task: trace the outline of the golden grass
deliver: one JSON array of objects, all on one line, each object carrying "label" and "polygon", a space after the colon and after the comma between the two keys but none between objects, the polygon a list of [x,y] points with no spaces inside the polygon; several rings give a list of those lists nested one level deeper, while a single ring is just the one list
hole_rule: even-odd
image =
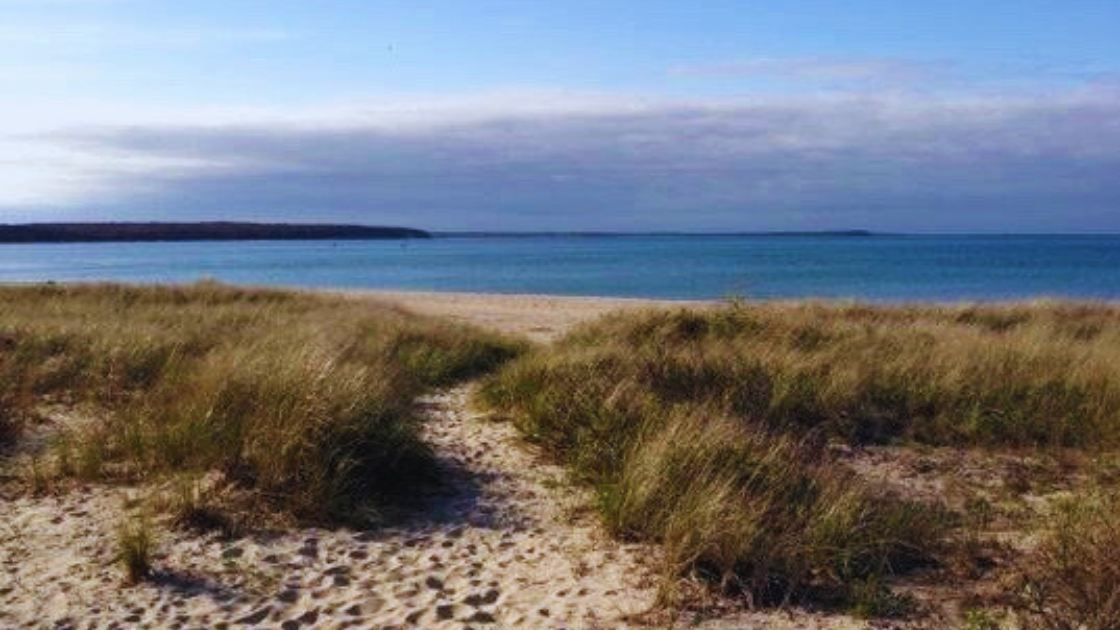
[{"label": "golden grass", "polygon": [[1099,490],[1081,494],[1063,503],[1045,531],[1042,542],[1028,560],[1024,574],[1023,604],[1028,613],[1026,627],[1050,630],[1114,630],[1120,627],[1120,492]]},{"label": "golden grass", "polygon": [[223,509],[216,491],[201,480],[187,477],[181,477],[174,480],[169,493],[161,499],[170,517],[170,523],[177,528],[203,533],[217,532],[226,537],[234,537],[240,530],[239,524]]},{"label": "golden grass", "polygon": [[814,430],[855,442],[883,442],[902,438],[924,443],[1008,446],[1108,446],[1120,443],[1120,309],[1101,305],[1060,303],[947,307],[924,306],[894,307],[802,303],[728,307],[710,312],[665,311],[633,316],[616,316],[573,333],[551,357],[594,369],[600,374],[654,393],[661,402],[708,403],[779,429]]},{"label": "golden grass", "polygon": [[489,369],[521,351],[521,345],[480,331],[416,316],[392,308],[336,298],[277,291],[237,289],[206,283],[187,287],[43,286],[0,289],[0,377],[7,400],[19,401],[17,414],[28,415],[43,400],[96,405],[104,421],[71,429],[56,441],[54,452],[59,471],[91,480],[216,471],[296,515],[314,518],[344,516],[361,504],[390,499],[431,478],[431,457],[417,436],[412,403],[422,391]]},{"label": "golden grass", "polygon": [[826,443],[839,440],[856,444],[894,442],[995,447],[1113,447],[1120,441],[1120,310],[1110,306],[1049,303],[994,306],[870,306],[858,304],[774,303],[733,305],[707,311],[667,310],[616,314],[573,331],[554,346],[514,361],[484,385],[481,401],[510,415],[519,428],[598,488],[605,522],[619,535],[660,541],[666,547],[670,574],[699,573],[715,585],[749,594],[756,602],[842,599],[865,613],[894,608],[885,578],[935,557],[949,526],[940,509],[899,499],[863,482],[830,458]]},{"label": "golden grass", "polygon": [[626,537],[660,540],[666,550],[668,577],[693,572],[718,585],[723,592],[746,594],[759,604],[783,603],[809,597],[822,601],[847,598],[860,583],[925,562],[944,524],[940,512],[873,492],[851,475],[823,461],[823,454],[806,443],[754,431],[726,417],[694,412],[668,418],[663,427],[631,444],[617,474],[600,479],[601,509],[612,530]]},{"label": "golden grass", "polygon": [[152,567],[151,563],[154,546],[154,539],[150,522],[146,516],[140,515],[129,515],[118,525],[116,562],[120,564],[126,584],[135,584],[151,576]]}]

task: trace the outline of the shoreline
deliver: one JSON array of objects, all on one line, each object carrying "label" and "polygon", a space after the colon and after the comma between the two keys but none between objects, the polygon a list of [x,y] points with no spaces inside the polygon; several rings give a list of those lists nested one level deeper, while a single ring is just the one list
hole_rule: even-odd
[{"label": "shoreline", "polygon": [[617,309],[691,307],[705,308],[736,302],[750,305],[811,303],[826,304],[863,304],[875,307],[937,306],[942,307],[1025,305],[1043,303],[1065,303],[1120,307],[1120,297],[1095,297],[1046,293],[1015,296],[900,298],[884,298],[856,295],[748,295],[728,294],[712,297],[656,297],[518,292],[355,287],[343,285],[310,285],[243,282],[201,276],[193,279],[175,280],[136,280],[109,278],[91,279],[48,279],[0,280],[0,287],[121,285],[131,287],[187,287],[203,282],[212,282],[235,288],[338,296],[355,298],[382,299],[424,307],[437,300],[457,304],[481,304],[506,305],[529,304],[541,306],[588,308],[601,312]]}]

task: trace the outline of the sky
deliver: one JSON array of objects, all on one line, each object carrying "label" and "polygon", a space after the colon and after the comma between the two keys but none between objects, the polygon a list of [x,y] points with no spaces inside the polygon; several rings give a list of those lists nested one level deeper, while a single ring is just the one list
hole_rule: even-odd
[{"label": "sky", "polygon": [[1113,0],[783,0],[566,0],[554,2],[463,0],[0,0],[0,223],[41,221],[232,220],[402,225],[438,230],[752,231],[862,229],[911,232],[1120,232],[1120,3]]}]

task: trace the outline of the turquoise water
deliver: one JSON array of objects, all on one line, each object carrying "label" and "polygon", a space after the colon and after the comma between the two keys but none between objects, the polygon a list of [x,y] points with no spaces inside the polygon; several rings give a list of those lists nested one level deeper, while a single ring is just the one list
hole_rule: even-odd
[{"label": "turquoise water", "polygon": [[206,277],[233,283],[309,287],[338,287],[679,298],[711,298],[735,295],[751,298],[836,297],[881,300],[943,300],[1000,299],[1048,296],[1120,299],[1120,236],[805,236],[575,236],[447,237],[424,241],[361,241],[129,243],[0,245],[0,282],[121,280],[135,282],[184,282]]}]

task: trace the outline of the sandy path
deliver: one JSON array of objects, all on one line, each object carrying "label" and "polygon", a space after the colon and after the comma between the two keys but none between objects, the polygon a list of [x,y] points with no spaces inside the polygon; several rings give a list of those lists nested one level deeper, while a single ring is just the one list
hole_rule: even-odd
[{"label": "sandy path", "polygon": [[448,487],[432,497],[424,520],[392,528],[367,531],[302,529],[274,538],[254,537],[232,540],[162,531],[154,582],[123,588],[113,557],[114,526],[131,491],[100,487],[48,498],[17,497],[4,500],[0,563],[5,579],[0,585],[0,627],[101,628],[199,628],[222,627],[271,628],[399,627],[604,628],[625,626],[624,616],[646,610],[654,600],[653,581],[648,569],[651,549],[606,540],[589,509],[586,494],[565,484],[561,469],[541,462],[520,443],[512,428],[466,411],[467,388],[461,387],[422,401],[429,420],[424,430],[447,470]]}]

